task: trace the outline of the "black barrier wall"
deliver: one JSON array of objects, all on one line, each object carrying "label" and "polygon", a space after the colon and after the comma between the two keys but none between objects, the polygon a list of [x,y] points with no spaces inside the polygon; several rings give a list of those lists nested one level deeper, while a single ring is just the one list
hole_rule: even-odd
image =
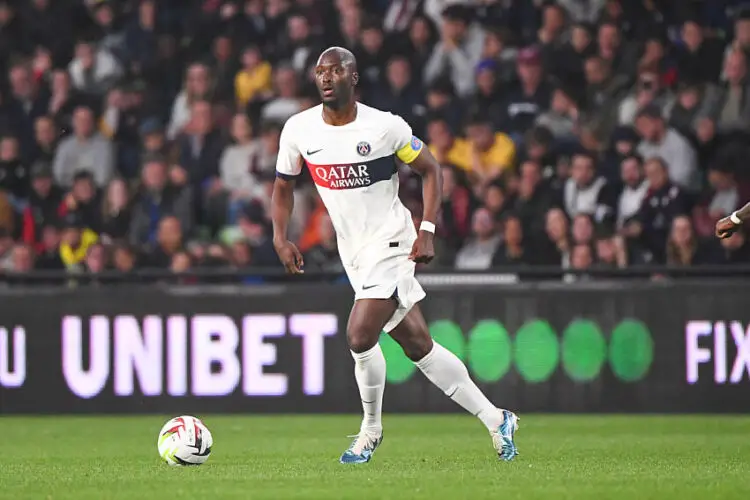
[{"label": "black barrier wall", "polygon": [[[345,326],[353,295],[347,286],[299,286],[293,287],[249,287],[232,289],[132,287],[54,291],[5,291],[0,300],[0,413],[359,412],[359,401],[352,374],[353,364],[345,343]],[[498,405],[524,412],[750,412],[750,329],[750,312],[745,305],[750,286],[701,282],[628,284],[627,288],[604,284],[477,288],[455,287],[430,291],[423,305],[434,338],[462,358],[477,382]],[[388,336],[380,340],[389,363],[385,407],[389,412],[456,411],[457,407],[424,379]]]}]

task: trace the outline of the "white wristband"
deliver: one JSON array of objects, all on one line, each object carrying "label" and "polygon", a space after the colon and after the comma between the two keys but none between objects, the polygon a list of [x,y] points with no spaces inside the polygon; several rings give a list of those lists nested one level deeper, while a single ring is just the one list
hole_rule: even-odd
[{"label": "white wristband", "polygon": [[436,227],[434,223],[427,221],[422,221],[419,227],[420,231],[426,231],[433,234],[435,233]]},{"label": "white wristband", "polygon": [[737,216],[737,212],[736,211],[732,213],[729,218],[733,224],[734,223],[736,225],[740,225],[742,224],[742,220]]}]

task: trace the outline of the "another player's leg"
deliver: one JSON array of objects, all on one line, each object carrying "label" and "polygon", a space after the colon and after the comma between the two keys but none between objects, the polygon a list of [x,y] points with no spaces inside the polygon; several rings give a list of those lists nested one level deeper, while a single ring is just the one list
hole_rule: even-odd
[{"label": "another player's leg", "polygon": [[398,303],[393,299],[362,299],[356,301],[351,311],[347,328],[347,340],[355,362],[355,376],[361,397],[364,415],[360,430],[349,448],[341,455],[340,463],[364,463],[369,461],[376,448],[382,441],[382,425],[381,420],[383,395],[386,381],[386,363],[378,341],[383,327],[395,312]]},{"label": "another player's leg", "polygon": [[489,431],[499,458],[506,461],[512,460],[518,453],[514,440],[514,434],[518,427],[518,417],[512,412],[495,407],[470,378],[468,371],[459,358],[439,344],[432,341],[428,328],[419,307],[415,305],[401,322],[389,333],[401,346],[406,354],[433,384],[439,388],[454,401],[470,413],[479,418]]}]

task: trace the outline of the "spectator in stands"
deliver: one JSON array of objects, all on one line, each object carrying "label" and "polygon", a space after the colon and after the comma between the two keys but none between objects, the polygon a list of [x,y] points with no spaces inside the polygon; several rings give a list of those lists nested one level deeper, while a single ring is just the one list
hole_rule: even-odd
[{"label": "spectator in stands", "polygon": [[[249,267],[253,265],[252,248],[246,241],[235,241],[231,247],[231,262],[234,267],[241,269]],[[306,258],[306,267],[310,265]]]},{"label": "spectator in stands", "polygon": [[[496,78],[496,86],[504,85],[510,82],[515,78],[516,70],[515,63],[518,53],[517,49],[509,43],[511,36],[507,30],[502,28],[487,27],[481,61],[477,67],[478,71],[485,68],[492,69],[493,73]],[[493,107],[497,105],[502,106],[502,100],[497,100],[492,103]],[[478,86],[481,86],[479,75],[478,74],[477,81]]]},{"label": "spectator in stands", "polygon": [[115,178],[109,184],[106,190],[101,207],[101,236],[109,242],[126,239],[130,228],[131,213],[129,189],[127,184],[122,178]]},{"label": "spectator in stands", "polygon": [[622,161],[620,166],[622,187],[618,197],[616,208],[616,228],[621,229],[638,214],[649,189],[649,184],[644,177],[643,168],[643,161],[641,157],[635,154],[625,157]]},{"label": "spectator in stands", "polygon": [[596,129],[604,136],[609,135],[617,124],[617,105],[620,100],[624,88],[628,81],[626,76],[613,73],[611,64],[597,54],[586,59],[584,63],[585,95],[585,101],[584,106],[587,111],[586,121],[590,127]]},{"label": "spectator in stands", "polygon": [[353,49],[357,60],[358,70],[360,77],[358,85],[364,96],[371,96],[374,89],[383,83],[385,79],[383,73],[385,67],[390,56],[391,48],[386,44],[382,28],[378,20],[372,19],[368,19],[362,24],[358,42]]},{"label": "spectator in stands", "polygon": [[244,204],[254,199],[263,198],[263,188],[253,169],[253,159],[262,153],[262,142],[253,140],[251,124],[246,114],[238,113],[233,118],[230,132],[235,143],[225,148],[220,161],[220,176],[223,190],[216,193],[209,208],[213,212],[219,226],[236,224],[240,212]]},{"label": "spectator in stands", "polygon": [[471,9],[463,5],[454,4],[446,7],[442,12],[441,40],[436,44],[424,70],[424,79],[427,84],[432,84],[443,76],[449,76],[457,92],[460,97],[468,97],[473,91],[475,86],[473,70],[479,61],[482,53],[484,38],[484,34],[480,27],[472,22],[472,14]]},{"label": "spectator in stands", "polygon": [[66,188],[71,186],[75,174],[81,171],[87,171],[92,175],[98,187],[105,187],[113,175],[115,166],[114,161],[113,148],[111,142],[95,131],[93,114],[90,108],[80,107],[75,110],[73,121],[74,135],[62,140],[56,154],[53,167],[56,183],[62,187]]},{"label": "spectator in stands", "polygon": [[131,247],[124,243],[120,243],[114,247],[113,256],[112,260],[114,269],[122,273],[130,273],[134,271],[136,267],[136,253]]},{"label": "spectator in stands", "polygon": [[413,69],[412,74],[416,79],[421,81],[427,61],[430,59],[436,36],[435,28],[430,19],[420,14],[413,18],[409,27],[408,38],[403,45],[402,51],[409,56],[411,65]]},{"label": "spectator in stands", "polygon": [[214,99],[219,102],[230,102],[234,100],[235,90],[234,88],[235,78],[240,65],[235,62],[233,42],[230,37],[223,34],[221,34],[214,39],[212,50],[212,73],[215,79],[215,88]]},{"label": "spectator in stands", "polygon": [[667,243],[666,254],[666,263],[670,266],[684,266],[717,263],[719,255],[715,252],[716,248],[713,241],[707,242],[700,241],[695,234],[690,218],[685,215],[675,216],[672,222],[670,233]]},{"label": "spectator in stands", "polygon": [[570,217],[574,217],[580,214],[587,214],[595,217],[597,221],[603,222],[614,214],[614,206],[616,194],[603,177],[596,177],[596,161],[590,153],[580,152],[572,156],[571,175],[564,187],[564,207]]},{"label": "spectator in stands", "polygon": [[261,52],[258,46],[252,45],[244,49],[241,58],[241,69],[237,74],[235,80],[235,92],[238,108],[243,109],[251,101],[259,95],[272,92],[272,69],[271,64],[263,59]]},{"label": "spectator in stands", "polygon": [[469,234],[471,227],[471,215],[473,208],[472,194],[462,182],[464,177],[460,171],[451,165],[444,165],[441,170],[442,176],[442,202],[439,214],[440,220],[437,226],[437,236],[444,245],[443,256],[437,255],[438,260],[446,265],[452,265],[455,255]]},{"label": "spectator in stands", "polygon": [[66,269],[74,271],[80,270],[89,248],[93,245],[98,242],[98,235],[93,231],[85,226],[79,215],[75,212],[70,212],[63,218],[63,228],[60,249],[60,257]]},{"label": "spectator in stands", "polygon": [[29,181],[29,168],[21,158],[18,140],[14,137],[10,136],[0,137],[0,190],[4,190],[16,204],[28,197]]},{"label": "spectator in stands", "polygon": [[497,232],[495,223],[489,211],[484,208],[479,208],[474,213],[472,220],[472,233],[473,237],[461,248],[456,256],[455,267],[462,270],[475,270],[490,269],[493,257],[500,246],[503,237]]},{"label": "spectator in stands", "polygon": [[329,216],[325,215],[319,219],[319,230],[321,238],[320,243],[307,251],[305,255],[305,265],[306,269],[316,270],[328,272],[343,272],[344,269],[339,256],[335,232]]},{"label": "spectator in stands", "polygon": [[665,162],[659,158],[653,158],[645,162],[645,171],[649,189],[636,219],[626,224],[623,231],[626,236],[640,243],[644,251],[643,260],[655,264],[664,263],[666,243],[672,223],[675,217],[687,214],[689,210],[688,201],[686,196],[680,187],[669,180],[667,166]]},{"label": "spectator in stands", "polygon": [[281,65],[275,69],[273,78],[274,82],[274,96],[262,106],[261,119],[265,121],[273,121],[283,123],[291,116],[301,111],[300,97],[298,77],[293,67]]},{"label": "spectator in stands", "polygon": [[183,89],[176,97],[173,104],[170,121],[167,130],[167,139],[174,140],[183,132],[183,128],[190,122],[193,109],[193,104],[198,101],[203,101],[210,98],[213,88],[212,78],[208,66],[201,63],[193,63],[187,68]]},{"label": "spectator in stands", "polygon": [[548,108],[551,100],[552,88],[545,80],[545,71],[542,65],[541,53],[537,47],[529,47],[521,50],[518,55],[517,74],[519,80],[518,85],[510,89],[506,97],[504,113],[498,124],[500,128],[506,130],[516,142],[520,141],[523,133],[533,126],[538,116],[545,112]]},{"label": "spectator in stands", "polygon": [[548,111],[539,115],[536,121],[536,125],[543,127],[551,131],[556,140],[563,142],[572,142],[575,140],[579,116],[579,110],[578,105],[572,95],[570,90],[558,85],[553,92],[550,106]]},{"label": "spectator in stands", "polygon": [[183,233],[179,219],[175,216],[167,215],[160,220],[158,224],[158,231],[155,243],[151,247],[147,254],[145,261],[145,267],[160,268],[164,269],[169,268],[175,255],[183,250]]},{"label": "spectator in stands", "polygon": [[22,239],[25,243],[34,246],[38,252],[42,241],[42,230],[45,226],[56,223],[62,214],[63,208],[62,204],[64,192],[53,184],[52,171],[50,164],[41,160],[34,163],[30,171],[31,185],[28,204],[23,212]]},{"label": "spectator in stands", "polygon": [[513,212],[519,216],[526,230],[526,236],[531,240],[543,234],[545,223],[545,215],[555,201],[553,195],[543,182],[541,167],[537,161],[527,160],[522,163],[520,169],[520,177],[518,185],[518,193],[513,206]]},{"label": "spectator in stands", "polygon": [[100,243],[96,243],[89,247],[84,262],[84,271],[89,274],[99,274],[107,270],[108,262],[105,246]]},{"label": "spectator in stands", "polygon": [[507,209],[509,205],[509,201],[506,195],[502,180],[498,179],[488,184],[484,192],[483,200],[483,206],[489,210],[496,222],[500,222],[506,214]]},{"label": "spectator in stands", "polygon": [[469,118],[466,128],[466,135],[469,140],[470,152],[470,167],[468,171],[470,179],[481,188],[498,177],[506,170],[511,168],[515,159],[515,146],[510,137],[502,133],[495,133],[488,115],[478,112]]},{"label": "spectator in stands", "polygon": [[111,85],[123,74],[123,69],[111,51],[102,45],[98,46],[94,41],[81,41],[76,45],[75,56],[68,66],[68,70],[70,74],[73,87],[82,93],[98,97],[103,96]]},{"label": "spectator in stands", "polygon": [[130,242],[135,246],[156,242],[159,221],[165,216],[170,215],[175,216],[180,222],[180,227],[184,233],[189,234],[192,229],[193,213],[193,202],[189,188],[174,185],[167,179],[167,168],[163,160],[156,158],[152,158],[143,165],[141,181],[142,183],[140,191],[135,198],[129,234]]},{"label": "spectator in stands", "polygon": [[21,243],[14,245],[12,250],[11,265],[11,271],[18,273],[26,273],[32,271],[35,266],[35,256],[34,251],[31,246]]},{"label": "spectator in stands", "polygon": [[259,266],[263,266],[278,267],[280,263],[273,248],[272,238],[270,236],[267,219],[262,206],[256,203],[250,203],[244,210],[239,219],[239,228],[243,240],[248,242],[252,248],[255,264]]},{"label": "spectator in stands", "polygon": [[220,132],[216,128],[211,104],[206,101],[195,101],[192,106],[192,112],[190,120],[184,129],[183,134],[179,137],[180,165],[186,171],[191,188],[196,197],[194,201],[198,202],[196,214],[200,214],[201,196],[204,186],[208,185],[210,191],[219,190],[221,186],[219,179],[219,162],[223,151],[224,145]]},{"label": "spectator in stands", "polygon": [[658,107],[663,116],[670,116],[674,102],[674,97],[671,92],[663,87],[660,77],[656,69],[647,67],[641,70],[637,80],[629,95],[625,97],[619,106],[618,113],[618,124],[630,126],[633,125],[638,112],[648,106]]},{"label": "spectator in stands", "polygon": [[373,106],[380,109],[388,110],[399,115],[411,125],[415,135],[420,135],[424,126],[423,122],[425,110],[423,92],[419,85],[412,79],[412,72],[408,59],[404,56],[398,55],[393,57],[388,61],[385,73],[385,84],[376,86],[373,90],[371,101]]},{"label": "spectator in stands", "polygon": [[32,162],[40,160],[51,164],[54,160],[55,152],[58,146],[58,135],[55,124],[52,118],[46,115],[37,118],[34,127],[34,146],[31,158]]},{"label": "spectator in stands", "polygon": [[98,233],[101,227],[102,218],[101,207],[101,198],[94,184],[91,174],[85,171],[77,173],[74,177],[73,184],[70,191],[64,199],[64,210],[68,213],[74,212],[78,215],[84,226]]},{"label": "spectator in stands", "polygon": [[90,106],[92,99],[73,89],[69,73],[63,69],[56,69],[52,71],[51,82],[51,95],[48,106],[45,113],[53,118],[56,125],[61,131],[62,136],[69,134],[73,128],[73,116],[76,109],[80,106]]},{"label": "spectator in stands", "polygon": [[684,21],[681,31],[681,44],[677,46],[676,57],[680,80],[705,83],[717,81],[721,69],[722,51],[720,44],[716,39],[706,38],[704,34],[705,27],[699,18],[691,18]]},{"label": "spectator in stands", "polygon": [[509,215],[504,218],[503,225],[503,242],[499,246],[492,257],[491,266],[496,267],[518,266],[530,263],[531,253],[525,244],[522,223],[520,219],[514,215]]},{"label": "spectator in stands", "polygon": [[64,270],[65,266],[62,260],[60,250],[61,234],[56,221],[54,224],[45,225],[41,230],[40,243],[34,246],[37,256],[35,266],[36,269],[52,270]]},{"label": "spectator in stands", "polygon": [[445,119],[435,116],[428,122],[427,129],[427,135],[429,143],[429,150],[441,165],[454,165],[464,171],[467,172],[471,170],[471,147],[468,141],[454,135]]},{"label": "spectator in stands", "polygon": [[621,237],[614,235],[610,230],[601,230],[595,239],[595,244],[596,266],[601,269],[611,269],[624,268],[628,265],[627,255],[624,242]]},{"label": "spectator in stands", "polygon": [[157,18],[156,0],[143,0],[138,4],[137,18],[131,21],[124,31],[125,41],[125,47],[130,71],[138,75],[150,74],[157,69],[156,64],[158,47]]},{"label": "spectator in stands", "polygon": [[463,107],[461,101],[455,95],[452,84],[446,80],[440,80],[427,88],[426,101],[426,112],[428,122],[438,118],[443,119],[453,133],[461,132],[461,128],[463,117]]},{"label": "spectator in stands", "polygon": [[[587,244],[580,244],[573,246],[570,256],[570,268],[574,270],[586,270],[591,268],[594,263],[594,257],[591,245]],[[578,279],[585,279],[589,277],[585,275],[580,275]]]},{"label": "spectator in stands", "polygon": [[721,86],[711,87],[704,98],[697,127],[697,135],[701,142],[706,143],[715,137],[735,132],[750,134],[750,99],[746,99],[750,91],[748,77],[747,60],[744,52],[737,50],[728,54],[724,65],[724,73],[726,80]]},{"label": "spectator in stands", "polygon": [[696,134],[695,125],[698,121],[702,101],[706,92],[706,86],[701,84],[696,84],[689,81],[685,81],[678,84],[676,99],[671,111],[669,118],[669,126],[685,137],[694,142],[696,141]]},{"label": "spectator in stands", "polygon": [[668,127],[659,108],[655,106],[648,106],[639,112],[636,121],[636,128],[643,140],[638,147],[638,153],[647,161],[653,158],[660,158],[667,167],[669,180],[684,189],[690,191],[696,190],[700,183],[698,167],[698,159],[695,151],[688,141],[673,129]]},{"label": "spectator in stands", "polygon": [[571,247],[571,241],[568,229],[569,225],[567,217],[564,211],[559,208],[552,208],[546,213],[545,220],[545,230],[544,237],[539,239],[539,242],[535,249],[535,262],[542,265],[567,267],[569,262],[569,254]]},{"label": "spectator in stands", "polygon": [[10,98],[7,106],[7,110],[14,133],[18,134],[22,155],[27,158],[32,153],[33,137],[33,128],[35,120],[42,115],[46,114],[49,100],[49,96],[32,77],[31,71],[26,63],[18,63],[11,67],[8,75],[10,87]]}]

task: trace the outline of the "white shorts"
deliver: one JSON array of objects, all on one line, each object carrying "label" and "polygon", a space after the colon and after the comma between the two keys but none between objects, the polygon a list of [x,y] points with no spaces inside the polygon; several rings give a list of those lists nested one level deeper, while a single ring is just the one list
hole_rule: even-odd
[{"label": "white shorts", "polygon": [[397,310],[383,328],[384,332],[390,332],[401,322],[415,304],[422,300],[426,295],[420,284],[415,277],[415,263],[407,258],[412,248],[412,241],[400,241],[371,246],[359,253],[356,260],[353,264],[344,266],[351,284],[355,292],[355,300],[366,299],[384,299],[395,298],[398,302]]}]

